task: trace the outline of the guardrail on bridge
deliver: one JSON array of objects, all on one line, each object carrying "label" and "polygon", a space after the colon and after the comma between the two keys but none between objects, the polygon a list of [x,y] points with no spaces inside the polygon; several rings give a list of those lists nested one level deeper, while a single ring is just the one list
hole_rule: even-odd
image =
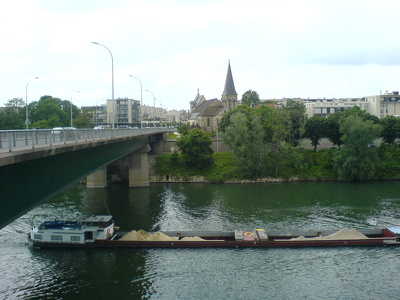
[{"label": "guardrail on bridge", "polygon": [[48,129],[26,130],[0,130],[0,152],[10,152],[18,150],[31,149],[40,146],[51,146],[95,140],[107,139],[133,135],[141,135],[174,131],[174,129],[162,128],[130,129],[83,129],[61,128],[59,129]]}]

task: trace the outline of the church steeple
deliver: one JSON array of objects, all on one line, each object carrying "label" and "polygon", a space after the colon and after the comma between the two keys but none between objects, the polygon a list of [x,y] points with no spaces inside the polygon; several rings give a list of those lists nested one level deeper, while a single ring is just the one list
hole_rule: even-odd
[{"label": "church steeple", "polygon": [[231,70],[230,61],[229,59],[228,68],[224,90],[222,94],[222,96],[227,95],[237,95],[234,84],[232,73]]},{"label": "church steeple", "polygon": [[230,60],[229,59],[228,68],[225,84],[224,89],[224,90],[222,94],[221,101],[224,107],[225,111],[228,111],[236,107],[237,101],[237,95],[238,95],[235,89],[232,73],[230,64]]}]

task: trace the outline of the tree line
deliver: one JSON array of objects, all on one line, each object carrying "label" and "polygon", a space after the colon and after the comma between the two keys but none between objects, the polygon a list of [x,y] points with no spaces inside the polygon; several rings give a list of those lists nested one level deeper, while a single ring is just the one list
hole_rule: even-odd
[{"label": "tree line", "polygon": [[[400,173],[399,148],[396,142],[400,135],[400,118],[390,116],[380,119],[362,110],[356,106],[347,110],[337,112],[326,118],[315,116],[308,119],[304,104],[294,100],[288,100],[285,106],[279,107],[272,103],[260,105],[257,92],[249,91],[243,96],[247,101],[225,114],[219,124],[220,135],[225,143],[229,145],[232,150],[236,169],[241,178],[285,177],[308,173],[308,178],[327,179],[335,179],[343,181],[360,181],[378,178],[394,178]],[[197,128],[180,127],[182,134],[177,143],[181,150],[181,156],[189,167],[207,168],[213,164],[211,141],[206,133]],[[336,146],[329,149],[317,152],[317,148],[322,138],[326,138]],[[302,139],[309,139],[314,147],[314,151],[306,150],[301,147]],[[382,138],[381,146],[377,149],[373,143],[377,138]],[[174,154],[174,160],[178,161],[178,154]],[[250,97],[256,98],[249,101]]]},{"label": "tree line", "polygon": [[382,148],[397,147],[396,141],[400,136],[400,119],[393,116],[389,116],[380,119],[362,110],[356,106],[348,110],[337,112],[326,118],[318,116],[307,118],[304,104],[293,100],[288,100],[285,106],[277,108],[272,105],[261,105],[257,107],[251,107],[247,105],[241,105],[224,115],[220,123],[220,129],[223,140],[232,148],[239,170],[248,177],[279,176],[281,168],[287,165],[300,169],[304,166],[304,150],[300,146],[300,139],[309,138],[316,152],[321,139],[326,138],[338,148],[331,154],[331,166],[339,180],[350,181],[368,180],[375,177],[379,168],[381,167],[379,153],[374,147],[374,141],[379,138],[383,140]]},{"label": "tree line", "polygon": [[29,128],[35,128],[48,129],[56,127],[68,127],[71,123],[71,109],[72,107],[73,126],[80,128],[86,128],[90,125],[91,114],[87,111],[82,111],[76,106],[72,104],[71,108],[71,101],[56,98],[46,95],[41,97],[39,101],[32,101],[26,108],[26,104],[22,98],[14,98],[8,101],[3,109],[0,109],[0,130],[22,129],[26,129],[26,114],[28,110]]}]

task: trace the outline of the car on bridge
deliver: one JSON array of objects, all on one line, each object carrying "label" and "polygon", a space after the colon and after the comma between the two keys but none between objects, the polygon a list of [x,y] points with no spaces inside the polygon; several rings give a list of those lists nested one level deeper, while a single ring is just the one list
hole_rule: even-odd
[{"label": "car on bridge", "polygon": [[59,137],[61,140],[65,138],[64,137],[65,135],[66,139],[78,139],[80,138],[80,134],[76,127],[56,127],[52,129],[52,135],[55,136],[59,136]]},{"label": "car on bridge", "polygon": [[55,135],[59,135],[63,129],[63,127],[54,127],[52,130],[52,134]]}]

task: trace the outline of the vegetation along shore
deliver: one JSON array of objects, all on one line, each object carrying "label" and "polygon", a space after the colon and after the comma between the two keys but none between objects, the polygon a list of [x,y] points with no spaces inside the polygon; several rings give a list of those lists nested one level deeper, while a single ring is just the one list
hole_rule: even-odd
[{"label": "vegetation along shore", "polygon": [[[397,140],[400,136],[400,119],[392,116],[381,119],[367,113],[356,106],[348,110],[335,113],[327,118],[317,117],[306,118],[304,104],[290,100],[285,107],[279,108],[263,105],[256,107],[241,105],[225,114],[219,125],[219,135],[232,150],[231,152],[214,152],[210,147],[212,143],[211,137],[217,133],[207,133],[198,128],[183,124],[178,127],[179,136],[176,142],[180,152],[157,156],[152,181],[167,182],[206,182],[219,183],[305,181],[318,181],[331,180],[349,182],[376,180],[400,179],[400,150]],[[327,138],[335,145],[329,149],[317,149],[322,138]],[[314,150],[306,150],[299,145],[303,138],[309,139],[314,147]],[[382,141],[377,148],[374,143],[377,140]]]}]

